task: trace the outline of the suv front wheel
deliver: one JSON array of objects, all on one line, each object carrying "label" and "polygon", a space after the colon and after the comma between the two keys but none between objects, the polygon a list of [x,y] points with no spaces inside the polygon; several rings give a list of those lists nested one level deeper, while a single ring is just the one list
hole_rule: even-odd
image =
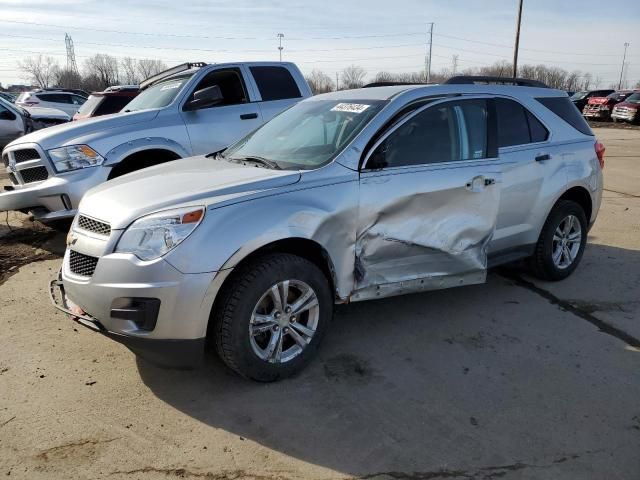
[{"label": "suv front wheel", "polygon": [[587,240],[587,220],[583,209],[578,203],[568,200],[559,200],[552,209],[543,227],[533,255],[530,260],[530,266],[533,274],[542,280],[557,281],[568,277],[575,269],[581,260]]},{"label": "suv front wheel", "polygon": [[232,369],[243,376],[259,381],[268,382],[289,376],[301,370],[313,357],[332,317],[333,309],[333,298],[327,278],[315,264],[303,258],[289,254],[274,253],[260,257],[240,267],[222,291],[220,301],[214,312],[214,331],[216,347],[219,357]]}]

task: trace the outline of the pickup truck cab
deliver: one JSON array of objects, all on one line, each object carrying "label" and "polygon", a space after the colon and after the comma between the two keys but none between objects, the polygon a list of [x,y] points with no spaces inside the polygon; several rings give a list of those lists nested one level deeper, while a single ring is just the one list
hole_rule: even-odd
[{"label": "pickup truck cab", "polygon": [[88,189],[113,178],[150,166],[186,157],[214,152],[225,148],[303,98],[311,96],[311,92],[300,71],[291,63],[247,62],[208,65],[204,63],[185,63],[141,82],[141,92],[120,113],[54,127],[24,136],[8,145],[3,151],[2,158],[12,182],[0,195],[0,211],[14,210],[29,211],[37,219],[45,223],[74,217],[81,197]]}]

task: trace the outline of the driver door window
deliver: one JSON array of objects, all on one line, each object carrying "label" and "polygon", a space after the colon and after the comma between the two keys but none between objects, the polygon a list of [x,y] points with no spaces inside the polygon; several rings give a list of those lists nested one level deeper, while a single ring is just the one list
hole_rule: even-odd
[{"label": "driver door window", "polygon": [[406,120],[381,143],[372,154],[367,165],[367,169],[389,168],[487,158],[487,115],[486,100],[466,100],[457,102],[450,102],[430,107]]},{"label": "driver door window", "polygon": [[193,93],[200,90],[216,85],[220,87],[223,98],[222,102],[218,103],[215,107],[248,103],[248,97],[240,71],[237,69],[226,69],[224,70],[215,70],[204,77],[195,88],[190,97],[189,100],[193,99]]}]

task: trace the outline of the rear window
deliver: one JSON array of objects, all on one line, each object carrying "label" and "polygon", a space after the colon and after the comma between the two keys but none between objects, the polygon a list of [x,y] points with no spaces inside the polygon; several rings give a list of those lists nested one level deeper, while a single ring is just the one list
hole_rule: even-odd
[{"label": "rear window", "polygon": [[88,115],[90,116],[95,109],[99,106],[101,102],[105,97],[101,95],[90,95],[86,102],[81,106],[77,113],[83,116]]},{"label": "rear window", "polygon": [[120,112],[127,104],[129,104],[134,97],[128,96],[116,95],[118,96],[108,96],[104,97],[104,101],[99,105],[94,113],[94,117],[95,116],[105,115]]},{"label": "rear window", "polygon": [[593,136],[593,133],[587,123],[582,116],[580,112],[572,102],[566,97],[542,97],[535,99],[540,103],[578,131],[586,135]]},{"label": "rear window", "polygon": [[263,101],[268,101],[302,97],[297,85],[290,72],[285,67],[269,66],[261,66],[259,67],[251,67],[250,69],[258,87]]},{"label": "rear window", "polygon": [[36,95],[40,100],[48,102],[61,103],[72,104],[71,98],[68,94],[46,93],[42,93]]}]

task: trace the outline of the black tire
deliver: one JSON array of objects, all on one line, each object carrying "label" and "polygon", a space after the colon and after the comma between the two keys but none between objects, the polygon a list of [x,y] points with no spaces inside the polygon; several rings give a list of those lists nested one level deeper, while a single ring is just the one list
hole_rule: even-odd
[{"label": "black tire", "polygon": [[[585,213],[583,209],[578,203],[568,200],[560,200],[555,205],[549,214],[540,234],[534,253],[529,260],[529,265],[531,273],[535,276],[543,280],[552,281],[557,281],[567,278],[576,268],[580,262],[586,245],[587,235],[587,221]],[[553,239],[554,233],[562,221],[570,215],[574,215],[578,220],[581,228],[581,239],[578,252],[572,263],[568,266],[564,268],[559,268],[554,262],[552,257],[553,251]]]},{"label": "black tire", "polygon": [[[223,288],[220,299],[216,304],[212,319],[214,339],[217,353],[227,366],[242,376],[261,382],[272,382],[292,375],[302,370],[314,355],[332,319],[334,302],[329,281],[321,270],[313,263],[303,258],[292,254],[274,253],[263,255],[238,268]],[[317,327],[307,346],[295,357],[285,363],[271,363],[260,358],[252,348],[249,331],[249,326],[252,313],[264,293],[274,285],[284,280],[297,280],[305,283],[312,288],[318,298],[319,314]]]}]

